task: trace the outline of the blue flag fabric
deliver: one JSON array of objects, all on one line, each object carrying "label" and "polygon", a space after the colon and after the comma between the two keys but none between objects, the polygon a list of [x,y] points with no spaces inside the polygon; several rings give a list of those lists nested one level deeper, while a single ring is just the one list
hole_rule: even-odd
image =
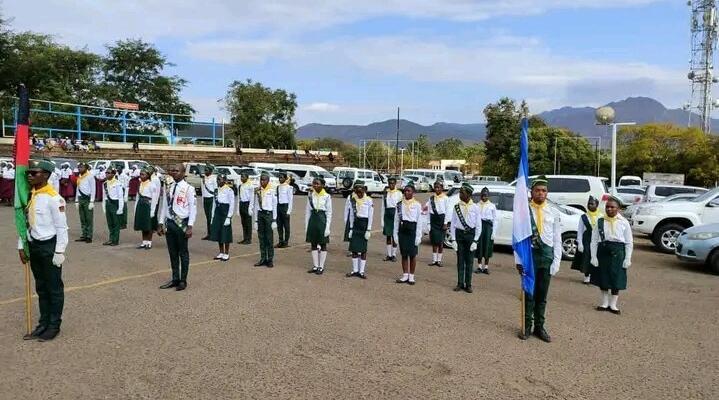
[{"label": "blue flag fabric", "polygon": [[529,207],[528,192],[529,163],[528,150],[528,120],[524,117],[521,122],[520,147],[520,160],[518,169],[513,208],[513,227],[512,246],[514,251],[517,264],[523,265],[522,286],[524,291],[531,296],[533,295],[535,278],[532,254],[532,236],[531,215]]}]

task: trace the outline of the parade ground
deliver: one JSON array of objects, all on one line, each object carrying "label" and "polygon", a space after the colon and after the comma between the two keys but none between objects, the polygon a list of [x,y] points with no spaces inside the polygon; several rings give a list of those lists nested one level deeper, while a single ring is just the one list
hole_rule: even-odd
[{"label": "parade ground", "polygon": [[[457,278],[454,251],[446,250],[443,268],[427,266],[432,251],[426,239],[420,250],[415,287],[393,282],[401,273],[400,263],[382,262],[386,246],[378,231],[381,199],[375,198],[375,219],[367,263],[368,280],[344,277],[352,266],[341,238],[343,198],[333,198],[332,242],[324,276],[305,273],[312,263],[303,237],[305,197],[295,197],[290,248],[277,250],[274,269],[252,267],[259,257],[256,236],[250,246],[232,244],[229,262],[212,261],[217,252],[217,244],[199,239],[206,234],[201,206],[190,245],[191,262],[187,291],[158,290],[171,274],[164,239],[155,237],[152,251],[136,250],[141,235],[125,229],[118,247],[101,246],[108,234],[99,202],[95,210],[95,236],[93,244],[74,243],[79,234],[78,214],[73,204],[67,207],[70,238],[63,274],[66,294],[62,333],[52,342],[24,341],[23,269],[18,260],[12,208],[0,207],[2,257],[0,268],[0,399],[484,399],[716,399],[719,370],[719,278],[653,250],[647,239],[637,237],[627,291],[620,293],[621,316],[595,311],[600,290],[581,284],[582,276],[565,261],[550,285],[546,326],[554,342],[547,344],[534,337],[522,342],[517,337],[520,319],[519,280],[509,248],[497,248],[490,275],[474,275],[474,294],[452,291]],[[233,220],[235,243],[241,234],[238,217]]]}]

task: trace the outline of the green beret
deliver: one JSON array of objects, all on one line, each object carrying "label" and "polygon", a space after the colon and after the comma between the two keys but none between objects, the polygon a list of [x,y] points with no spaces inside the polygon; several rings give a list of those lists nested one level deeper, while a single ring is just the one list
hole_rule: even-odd
[{"label": "green beret", "polygon": [[141,169],[141,172],[143,172],[147,174],[148,175],[152,175],[154,171],[154,168],[151,166],[146,166],[145,168]]},{"label": "green beret", "polygon": [[262,172],[260,176],[260,179],[266,178],[269,179],[270,177],[270,175],[266,172]]},{"label": "green beret", "polygon": [[533,179],[531,183],[531,188],[533,188],[538,185],[542,185],[543,186],[548,187],[548,180],[546,176],[544,175],[540,175]]},{"label": "green beret", "polygon": [[474,190],[473,186],[467,183],[463,183],[461,186],[460,190],[465,192],[470,195],[473,194]]},{"label": "green beret", "polygon": [[243,178],[248,179],[249,177],[248,173],[244,172],[240,174],[240,177]]},{"label": "green beret", "polygon": [[488,196],[489,192],[489,189],[487,187],[483,187],[480,192],[480,194],[487,194]]},{"label": "green beret", "polygon": [[609,195],[607,199],[607,202],[612,201],[616,202],[617,204],[621,206],[623,203],[621,199],[616,196],[612,195]]},{"label": "green beret", "polygon": [[394,177],[389,177],[388,179],[388,183],[393,182],[397,183],[395,182],[398,180]]},{"label": "green beret", "polygon": [[218,182],[219,180],[223,180],[227,181],[228,179],[228,178],[227,174],[218,174],[217,177]]},{"label": "green beret", "polygon": [[52,161],[43,159],[30,159],[28,170],[41,170],[46,171],[50,173],[54,172],[55,168],[55,164]]}]

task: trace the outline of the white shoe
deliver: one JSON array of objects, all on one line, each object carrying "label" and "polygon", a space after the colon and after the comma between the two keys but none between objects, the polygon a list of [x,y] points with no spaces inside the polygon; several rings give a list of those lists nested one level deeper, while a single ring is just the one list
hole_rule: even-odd
[{"label": "white shoe", "polygon": [[219,254],[213,258],[215,259],[213,260],[219,260],[223,259],[224,255],[225,254],[221,253]]},{"label": "white shoe", "polygon": [[224,254],[221,259],[223,260],[221,261],[228,261],[230,257],[229,254]]}]

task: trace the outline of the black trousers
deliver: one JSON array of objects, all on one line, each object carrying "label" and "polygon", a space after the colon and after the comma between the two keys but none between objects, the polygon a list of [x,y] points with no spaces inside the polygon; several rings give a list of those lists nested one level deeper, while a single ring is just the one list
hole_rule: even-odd
[{"label": "black trousers", "polygon": [[186,281],[189,270],[189,262],[190,260],[188,246],[188,240],[185,235],[185,232],[172,220],[168,220],[166,226],[166,239],[172,271],[172,281]]},{"label": "black trousers", "polygon": [[239,211],[240,211],[241,222],[243,233],[243,241],[248,241],[248,242],[252,240],[252,216],[249,209],[249,202],[240,202],[240,207]]},{"label": "black trousers", "polygon": [[34,240],[29,242],[30,262],[31,269],[35,280],[36,292],[38,296],[39,309],[40,313],[39,324],[51,328],[59,328],[62,321],[62,313],[64,305],[64,285],[61,276],[63,268],[53,265],[52,260],[54,255],[56,243],[56,237],[45,241]]},{"label": "black trousers", "polygon": [[287,213],[290,204],[278,204],[277,226],[278,234],[278,239],[280,244],[286,244],[289,242],[290,234],[290,217]]}]

